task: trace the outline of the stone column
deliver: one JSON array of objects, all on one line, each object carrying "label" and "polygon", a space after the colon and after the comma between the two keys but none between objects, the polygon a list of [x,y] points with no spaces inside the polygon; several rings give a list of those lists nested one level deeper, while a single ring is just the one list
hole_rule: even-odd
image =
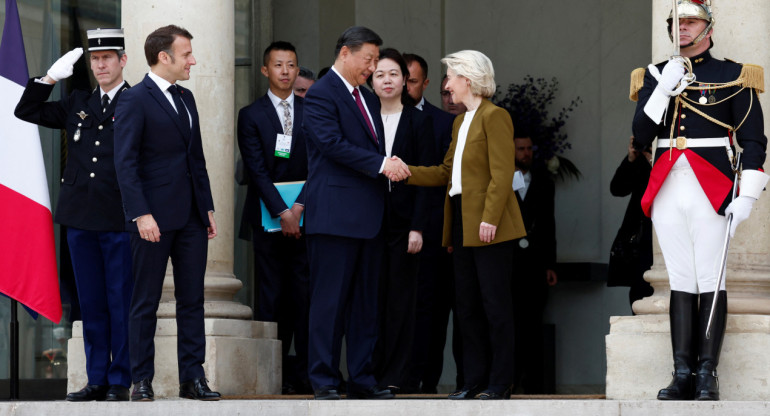
[{"label": "stone column", "polygon": [[[751,217],[740,225],[731,244],[727,265],[726,284],[729,299],[727,329],[719,367],[721,399],[726,400],[770,400],[770,391],[766,387],[766,382],[770,377],[770,315],[770,219],[770,197],[764,194],[755,204]],[[659,389],[667,385],[673,368],[668,311],[670,289],[663,257],[656,240],[654,247],[654,265],[644,278],[651,283],[655,291],[652,296],[638,301],[632,306],[637,317],[611,317],[611,332],[607,337],[607,397],[613,399],[654,399]],[[716,21],[713,38],[715,45],[711,51],[713,57],[760,65],[767,71],[770,66],[770,51],[762,46],[770,44],[770,33],[764,27],[770,16],[770,4],[762,0],[735,0],[730,2],[714,2],[713,11]],[[662,62],[672,53],[672,46],[666,34],[666,20],[671,7],[670,2],[653,1],[652,62]],[[763,111],[766,121],[770,115],[770,105],[764,104]]]},{"label": "stone column", "polygon": [[[233,301],[234,295],[243,285],[233,274],[234,242],[234,189],[233,185],[234,123],[234,0],[212,2],[204,0],[173,1],[131,0],[122,3],[122,24],[125,29],[128,63],[124,71],[125,78],[132,86],[140,83],[149,69],[145,59],[143,46],[147,35],[159,27],[174,24],[189,30],[193,36],[192,45],[197,64],[191,68],[191,79],[180,83],[194,92],[199,113],[205,157],[214,200],[218,236],[209,242],[207,266],[205,279],[206,355],[205,369],[212,388],[228,395],[238,395],[263,393],[280,394],[281,380],[281,352],[275,323],[251,322],[252,312],[249,307]],[[156,374],[153,385],[157,397],[174,396],[178,393],[175,308],[172,267],[169,263],[164,284],[164,292],[158,312],[158,327],[156,335]],[[72,355],[82,354],[82,338],[72,338],[81,346],[71,345],[69,384],[70,391],[84,384],[85,367],[72,362]],[[80,326],[76,326],[75,334],[81,334]]]}]

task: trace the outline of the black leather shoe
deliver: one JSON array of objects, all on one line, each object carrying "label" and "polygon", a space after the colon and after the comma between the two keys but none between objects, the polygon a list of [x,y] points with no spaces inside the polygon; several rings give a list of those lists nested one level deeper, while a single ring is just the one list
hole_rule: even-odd
[{"label": "black leather shoe", "polygon": [[476,395],[480,393],[484,389],[478,386],[468,387],[463,386],[463,388],[448,395],[448,399],[453,400],[467,400],[474,399]]},{"label": "black leather shoe", "polygon": [[211,391],[207,384],[207,380],[204,378],[197,378],[180,384],[179,397],[184,398],[205,401],[215,401],[220,400],[221,396],[218,392]]},{"label": "black leather shoe", "polygon": [[340,400],[340,394],[335,386],[322,386],[322,387],[314,391],[314,396],[315,400]]},{"label": "black leather shoe", "polygon": [[151,383],[150,379],[143,379],[134,384],[133,390],[131,394],[131,401],[154,401],[154,394]]},{"label": "black leather shoe", "polygon": [[129,388],[119,385],[112,385],[107,392],[105,397],[105,401],[129,401]]},{"label": "black leather shoe", "polygon": [[110,386],[104,385],[86,385],[84,388],[76,392],[70,393],[67,394],[66,399],[68,401],[101,401],[105,400],[105,396]]},{"label": "black leather shoe", "polygon": [[509,400],[512,392],[512,386],[511,386],[502,391],[494,389],[489,388],[483,391],[475,396],[476,399],[485,400]]},{"label": "black leather shoe", "polygon": [[347,395],[347,399],[379,400],[392,399],[396,396],[389,389],[385,388],[381,388],[377,386],[373,386],[369,388],[362,390],[349,391]]}]

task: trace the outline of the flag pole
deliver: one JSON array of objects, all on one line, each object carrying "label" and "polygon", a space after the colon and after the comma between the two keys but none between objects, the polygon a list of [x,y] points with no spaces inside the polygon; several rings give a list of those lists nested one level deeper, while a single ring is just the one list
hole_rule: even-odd
[{"label": "flag pole", "polygon": [[17,301],[11,298],[10,341],[10,400],[19,400],[19,326],[17,314]]}]

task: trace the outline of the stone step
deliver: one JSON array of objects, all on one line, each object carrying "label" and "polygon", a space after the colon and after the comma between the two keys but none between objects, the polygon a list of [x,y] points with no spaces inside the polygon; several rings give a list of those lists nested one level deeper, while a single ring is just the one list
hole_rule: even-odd
[{"label": "stone step", "polygon": [[399,399],[383,401],[343,400],[339,401],[287,400],[224,400],[217,402],[201,402],[179,399],[165,399],[146,403],[87,402],[83,403],[60,402],[0,402],[0,415],[5,416],[104,416],[125,416],[141,414],[145,416],[208,416],[212,415],[309,416],[355,415],[378,416],[427,416],[431,415],[454,416],[499,416],[537,415],[542,416],[622,416],[675,415],[687,416],[732,415],[739,414],[743,416],[766,415],[770,412],[770,402],[741,402],[731,401],[709,402],[664,402],[653,400],[638,401],[541,399],[498,401],[467,401]]}]

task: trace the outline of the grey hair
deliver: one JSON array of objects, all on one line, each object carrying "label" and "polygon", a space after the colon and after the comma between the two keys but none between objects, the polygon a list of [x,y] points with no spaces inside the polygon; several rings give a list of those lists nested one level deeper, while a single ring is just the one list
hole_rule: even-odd
[{"label": "grey hair", "polygon": [[490,98],[494,95],[496,88],[496,84],[494,78],[494,69],[491,61],[487,56],[480,52],[473,50],[463,50],[448,55],[440,61],[458,75],[467,78],[470,82],[470,90],[472,94],[481,96],[485,98]]}]

